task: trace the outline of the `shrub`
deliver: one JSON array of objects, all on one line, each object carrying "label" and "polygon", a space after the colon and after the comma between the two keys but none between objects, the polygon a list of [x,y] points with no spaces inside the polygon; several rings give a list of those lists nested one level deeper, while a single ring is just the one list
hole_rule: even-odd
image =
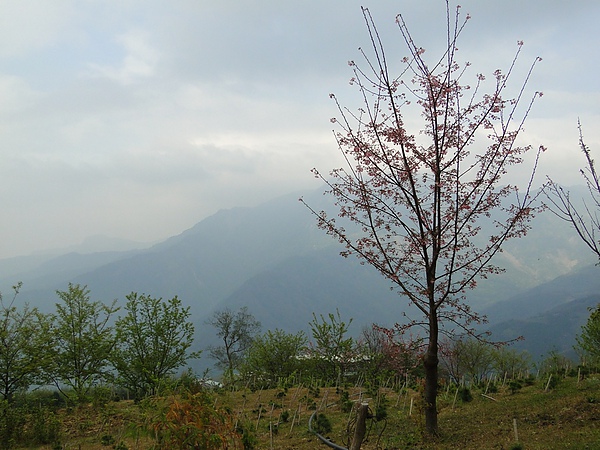
[{"label": "shrub", "polygon": [[101,444],[104,446],[113,445],[115,442],[115,440],[113,436],[109,434],[105,434],[107,435],[103,435],[101,439]]},{"label": "shrub", "polygon": [[27,441],[31,444],[36,445],[52,444],[60,441],[61,433],[61,422],[53,412],[44,407],[37,407],[30,415],[29,429],[27,435],[25,436]]},{"label": "shrub", "polygon": [[211,396],[204,392],[199,392],[195,394],[184,393],[180,398],[171,398],[166,405],[155,405],[161,410],[159,416],[154,420],[153,427],[158,439],[158,448],[165,449],[190,447],[191,448],[200,448],[208,450],[226,448],[233,448],[242,443],[243,437],[239,435],[234,428],[232,417],[226,411],[214,409]]},{"label": "shrub", "polygon": [[388,415],[387,407],[388,405],[388,401],[385,395],[382,394],[378,403],[375,410],[375,415],[374,417],[376,421],[381,421],[386,419]]},{"label": "shrub", "polygon": [[498,391],[498,387],[496,383],[489,383],[485,388],[487,392],[488,393],[492,394],[493,393],[497,393]]},{"label": "shrub", "polygon": [[331,432],[332,428],[329,418],[324,414],[317,414],[313,423],[313,429],[316,433],[321,434],[326,434]]},{"label": "shrub", "polygon": [[513,394],[514,394],[522,388],[522,385],[520,381],[516,380],[510,380],[508,383],[508,387],[512,395]]},{"label": "shrub", "polygon": [[345,413],[349,413],[352,410],[353,404],[349,397],[349,392],[345,390],[344,390],[340,392],[340,401],[339,399],[341,411]]},{"label": "shrub", "polygon": [[470,389],[466,387],[463,387],[459,388],[459,395],[460,397],[463,402],[468,402],[472,401],[473,397]]},{"label": "shrub", "polygon": [[5,400],[0,401],[0,449],[10,449],[15,447],[17,443],[17,439],[22,436],[26,422],[26,415],[24,409],[18,406],[10,404]]}]

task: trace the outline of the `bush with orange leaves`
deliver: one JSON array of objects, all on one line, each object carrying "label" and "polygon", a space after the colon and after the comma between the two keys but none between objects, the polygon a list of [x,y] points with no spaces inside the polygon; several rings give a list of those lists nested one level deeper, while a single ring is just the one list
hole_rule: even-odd
[{"label": "bush with orange leaves", "polygon": [[159,414],[153,419],[152,427],[157,440],[159,449],[199,449],[208,450],[231,449],[243,449],[242,436],[237,432],[230,413],[215,408],[208,393],[201,391],[193,394],[188,393],[168,398],[164,404],[158,405]]}]

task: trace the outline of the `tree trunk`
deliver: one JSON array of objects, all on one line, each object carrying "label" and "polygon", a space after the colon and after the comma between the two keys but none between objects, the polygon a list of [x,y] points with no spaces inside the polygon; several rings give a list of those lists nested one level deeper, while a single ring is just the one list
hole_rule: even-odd
[{"label": "tree trunk", "polygon": [[438,324],[436,311],[432,311],[429,320],[429,342],[426,353],[424,357],[425,381],[424,395],[425,407],[425,425],[427,432],[433,435],[437,434],[438,430],[438,426],[437,407],[436,403],[437,399],[438,381]]}]

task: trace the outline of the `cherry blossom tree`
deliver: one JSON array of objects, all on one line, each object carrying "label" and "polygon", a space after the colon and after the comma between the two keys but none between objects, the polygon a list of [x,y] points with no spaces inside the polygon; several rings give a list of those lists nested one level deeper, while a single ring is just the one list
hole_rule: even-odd
[{"label": "cherry blossom tree", "polygon": [[[474,75],[472,86],[465,81],[470,71],[470,63],[459,64],[457,42],[469,18],[453,11],[446,2],[447,44],[442,57],[426,60],[424,50],[415,43],[402,15],[397,16],[398,28],[408,51],[397,73],[390,67],[399,60],[389,60],[368,8],[362,10],[372,46],[370,54],[360,49],[365,64],[350,63],[354,75],[350,81],[361,94],[363,105],[355,112],[342,106],[335,95],[331,94],[340,115],[331,121],[340,126],[334,135],[347,165],[324,174],[314,168],[315,176],[327,184],[326,194],[332,195],[339,213],[335,217],[307,206],[317,218],[318,226],[344,245],[343,256],[355,255],[376,269],[391,282],[394,289],[417,309],[419,317],[395,326],[403,334],[409,327],[422,326],[422,362],[425,374],[424,400],[426,429],[434,435],[438,430],[436,399],[437,395],[440,333],[475,333],[472,325],[483,320],[465,301],[465,291],[475,288],[478,280],[502,271],[491,262],[507,240],[524,236],[537,209],[532,187],[534,173],[542,147],[531,157],[531,173],[520,187],[505,180],[510,168],[524,163],[531,146],[521,146],[517,140],[535,99],[543,95],[537,91],[527,100],[526,85],[539,58],[535,59],[517,86],[516,95],[507,98],[504,94],[515,73],[523,42],[518,42],[516,54],[507,72],[496,70],[489,81],[482,75]],[[420,116],[422,125],[415,135],[409,132],[407,124]]]},{"label": "cherry blossom tree", "polygon": [[573,199],[571,192],[549,178],[549,182],[545,191],[546,196],[549,201],[549,208],[560,218],[571,223],[579,237],[600,260],[600,219],[598,215],[600,210],[600,182],[590,150],[585,143],[581,126],[578,121],[579,135],[579,146],[584,155],[586,163],[585,168],[581,169],[580,173],[586,185],[588,195],[579,202],[578,198]]}]

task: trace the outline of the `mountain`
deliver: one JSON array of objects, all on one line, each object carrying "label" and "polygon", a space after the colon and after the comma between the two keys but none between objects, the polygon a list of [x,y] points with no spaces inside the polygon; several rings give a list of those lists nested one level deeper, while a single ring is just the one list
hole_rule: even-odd
[{"label": "mountain", "polygon": [[[54,290],[66,288],[68,281],[89,286],[94,298],[109,301],[115,298],[122,299],[132,291],[142,292],[158,297],[171,297],[177,295],[192,308],[193,312],[200,314],[212,308],[232,293],[248,279],[292,256],[303,255],[317,248],[329,247],[334,243],[317,229],[311,215],[298,200],[298,194],[289,194],[254,208],[236,208],[219,212],[178,235],[147,249],[120,253],[68,254],[44,260],[35,268],[12,276],[11,284],[19,280],[25,284],[20,299],[35,304],[41,298],[52,299]],[[321,201],[315,191],[315,203]]]},{"label": "mountain", "polygon": [[[357,337],[362,327],[375,323],[389,327],[406,320],[406,316],[417,319],[420,313],[407,305],[407,300],[389,289],[390,285],[371,266],[360,265],[355,258],[341,258],[335,249],[327,249],[299,257],[290,258],[281,264],[250,279],[219,305],[234,310],[246,305],[262,324],[265,330],[279,327],[292,332],[300,330],[308,331],[313,312],[326,315],[339,309],[343,320],[355,319],[348,332]],[[589,316],[588,308],[600,302],[600,267],[590,265],[529,289],[523,289],[508,299],[502,299],[485,308],[476,309],[489,317],[491,323],[485,327],[492,332],[492,341],[510,341],[523,335],[525,339],[514,344],[515,348],[528,351],[537,358],[553,349],[574,358],[573,346],[577,335]],[[198,333],[202,341],[214,345],[214,330],[204,325]],[[506,283],[507,274],[497,277]],[[492,285],[499,284],[495,281],[485,288],[492,291]]]},{"label": "mountain", "polygon": [[[281,328],[290,331],[306,329],[313,313],[325,315],[338,309],[344,319],[353,318],[352,333],[357,335],[361,327],[375,322],[386,326],[402,320],[404,312],[417,319],[417,314],[408,309],[406,299],[389,289],[389,284],[372,267],[360,265],[355,257],[345,259],[339,256],[340,245],[316,227],[315,217],[298,201],[299,194],[289,194],[252,208],[236,208],[220,211],[181,233],[151,247],[86,253],[83,248],[62,254],[42,255],[0,261],[1,288],[4,292],[17,281],[25,283],[19,299],[47,311],[52,310],[56,299],[55,289],[66,289],[68,282],[88,285],[93,300],[111,301],[117,298],[122,305],[126,295],[133,291],[167,299],[177,294],[190,307],[198,332],[198,344],[201,348],[214,337],[214,330],[203,324],[216,308],[246,306],[263,324],[263,329]],[[506,269],[505,273],[480,282],[478,288],[468,294],[468,301],[475,310],[486,312],[494,326],[502,321],[518,320],[545,313],[556,307],[598,291],[597,278],[592,266],[593,257],[574,235],[567,224],[548,212],[533,220],[531,232],[524,238],[508,242],[494,262]],[[334,211],[329,199],[322,196],[322,189],[303,194],[313,209]],[[105,245],[97,240],[88,242],[87,250],[103,249]]]},{"label": "mountain", "polygon": [[576,336],[581,333],[581,327],[586,323],[590,313],[590,308],[597,306],[600,302],[600,294],[596,294],[587,296],[566,302],[541,313],[524,318],[514,318],[492,325],[489,329],[492,334],[492,339],[500,341],[507,341],[521,337],[524,338],[511,345],[518,350],[527,350],[535,360],[541,359],[551,351],[555,351],[577,361],[577,355],[573,348],[576,343]]},{"label": "mountain", "polygon": [[356,323],[351,328],[357,335],[360,327],[376,322],[382,325],[391,326],[402,319],[402,315],[406,309],[406,300],[390,289],[390,284],[371,267],[362,265],[354,258],[348,259],[340,257],[338,249],[333,248],[321,249],[305,255],[292,257],[250,279],[219,305],[234,310],[246,305],[262,323],[264,329],[282,328],[291,331],[307,330],[313,313],[327,315],[338,310],[344,320],[355,319]]},{"label": "mountain", "polygon": [[11,286],[18,280],[27,280],[27,285],[30,289],[55,284],[57,280],[68,279],[114,261],[121,259],[127,255],[140,251],[151,246],[151,244],[99,235],[86,238],[79,244],[67,247],[33,253],[29,255],[10,258],[0,259],[0,290],[4,291]]},{"label": "mountain", "polygon": [[514,318],[529,318],[551,310],[558,306],[584,298],[589,298],[600,293],[600,267],[591,265],[575,270],[568,274],[560,276],[548,282],[541,284],[502,301],[494,304],[483,311],[489,318],[491,325]]}]

